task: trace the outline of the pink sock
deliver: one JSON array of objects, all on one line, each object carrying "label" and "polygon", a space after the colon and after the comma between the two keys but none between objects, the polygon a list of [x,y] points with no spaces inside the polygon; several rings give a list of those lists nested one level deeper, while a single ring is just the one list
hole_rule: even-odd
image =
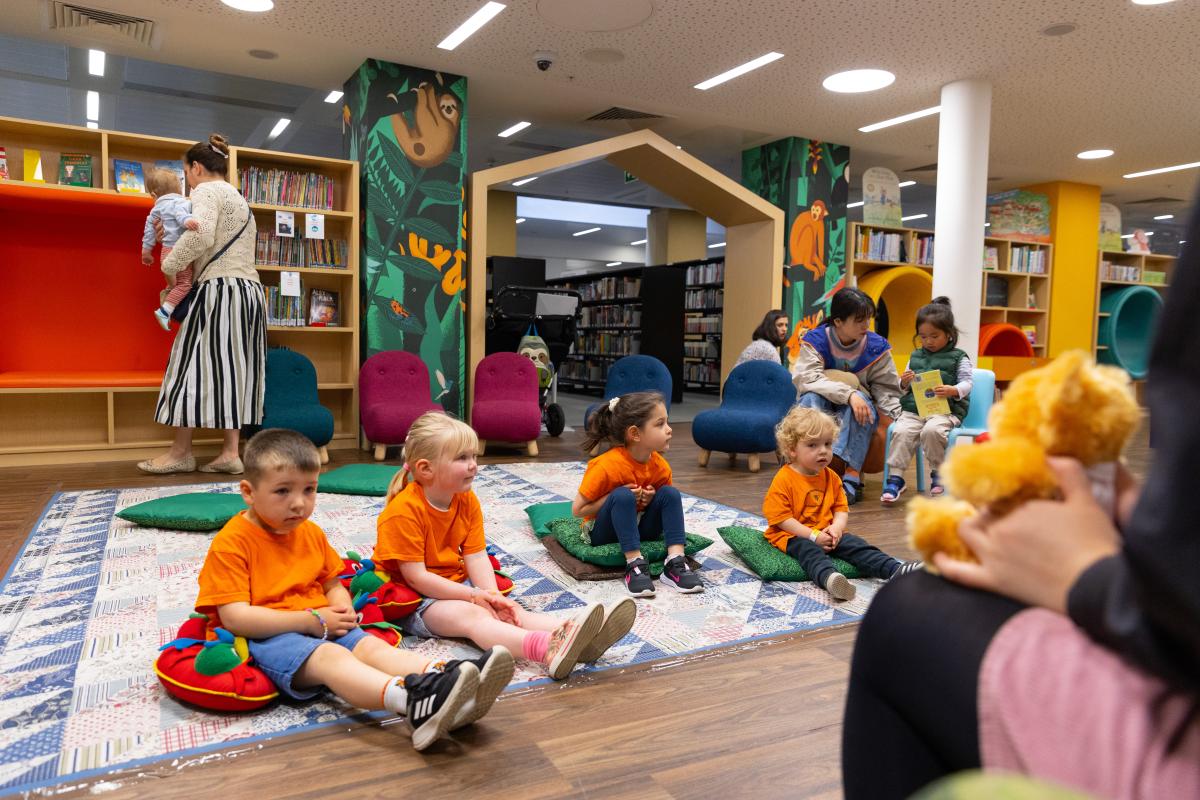
[{"label": "pink sock", "polygon": [[540,663],[544,662],[545,660],[550,640],[550,633],[545,631],[531,631],[526,634],[522,644],[522,654],[525,659],[533,662]]}]

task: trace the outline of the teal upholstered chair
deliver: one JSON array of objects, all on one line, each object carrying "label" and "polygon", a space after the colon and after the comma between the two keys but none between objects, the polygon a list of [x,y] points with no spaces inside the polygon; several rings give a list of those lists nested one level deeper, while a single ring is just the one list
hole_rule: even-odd
[{"label": "teal upholstered chair", "polygon": [[284,428],[294,430],[308,437],[319,448],[322,463],[328,463],[327,446],[334,433],[334,415],[319,403],[316,369],[306,356],[287,348],[271,348],[267,355],[263,428]]}]

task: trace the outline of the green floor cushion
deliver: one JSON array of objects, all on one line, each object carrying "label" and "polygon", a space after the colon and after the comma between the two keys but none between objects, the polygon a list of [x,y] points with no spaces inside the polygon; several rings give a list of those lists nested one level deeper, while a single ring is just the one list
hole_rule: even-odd
[{"label": "green floor cushion", "polygon": [[[547,536],[540,540],[553,561],[574,579],[584,581],[601,581],[622,579],[624,575],[624,567],[611,567],[589,564],[578,559],[566,551],[553,536]],[[648,571],[652,577],[658,577],[663,569],[663,564],[659,562],[649,565]],[[693,570],[701,570],[701,565],[688,555],[688,562]]]},{"label": "green floor cushion", "polygon": [[[805,571],[796,560],[767,541],[762,530],[737,526],[720,527],[717,532],[728,545],[747,565],[755,573],[764,580],[793,581],[805,581],[809,579]],[[834,556],[832,560],[836,570],[849,578],[859,578],[860,574],[856,567]]]},{"label": "green floor cushion", "polygon": [[231,518],[246,508],[241,493],[182,493],[180,494],[148,501],[131,506],[117,513],[117,517],[144,526],[173,530],[198,531],[219,530]]},{"label": "green floor cushion", "polygon": [[[583,536],[580,525],[580,520],[574,517],[554,520],[549,523],[550,533],[562,546],[566,551],[576,558],[587,563],[612,567],[624,567],[626,562],[624,554],[619,544],[615,542],[601,545],[593,545]],[[659,574],[666,554],[666,544],[661,540],[646,540],[641,543],[641,550],[644,558],[649,562],[652,576]],[[689,556],[701,551],[712,544],[712,540],[702,536],[686,533],[685,552]],[[654,569],[657,564],[658,572]]]},{"label": "green floor cushion", "polygon": [[524,509],[529,518],[535,535],[540,539],[550,533],[549,522],[572,517],[571,507],[572,503],[568,500],[560,502],[532,504]]},{"label": "green floor cushion", "polygon": [[400,468],[394,465],[378,464],[353,464],[343,466],[320,475],[318,488],[318,492],[374,496],[385,496],[390,482]]}]

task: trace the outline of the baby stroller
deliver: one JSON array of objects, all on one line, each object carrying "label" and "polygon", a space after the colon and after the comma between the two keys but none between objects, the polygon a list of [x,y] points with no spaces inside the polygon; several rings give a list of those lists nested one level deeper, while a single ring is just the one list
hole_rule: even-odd
[{"label": "baby stroller", "polygon": [[530,358],[538,368],[540,396],[543,423],[551,436],[558,437],[565,428],[565,413],[557,403],[557,371],[555,365],[561,363],[574,345],[581,304],[581,296],[576,290],[548,287],[504,286],[496,292],[487,320],[486,339],[486,352],[517,352]]}]

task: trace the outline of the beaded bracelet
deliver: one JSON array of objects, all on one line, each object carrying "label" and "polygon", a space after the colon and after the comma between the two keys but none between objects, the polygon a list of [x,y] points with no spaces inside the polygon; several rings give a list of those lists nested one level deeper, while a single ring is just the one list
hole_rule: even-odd
[{"label": "beaded bracelet", "polygon": [[328,626],[326,622],[317,610],[309,608],[308,612],[318,619],[321,624],[323,629],[323,633],[321,637],[322,640],[327,640],[329,631]]}]

